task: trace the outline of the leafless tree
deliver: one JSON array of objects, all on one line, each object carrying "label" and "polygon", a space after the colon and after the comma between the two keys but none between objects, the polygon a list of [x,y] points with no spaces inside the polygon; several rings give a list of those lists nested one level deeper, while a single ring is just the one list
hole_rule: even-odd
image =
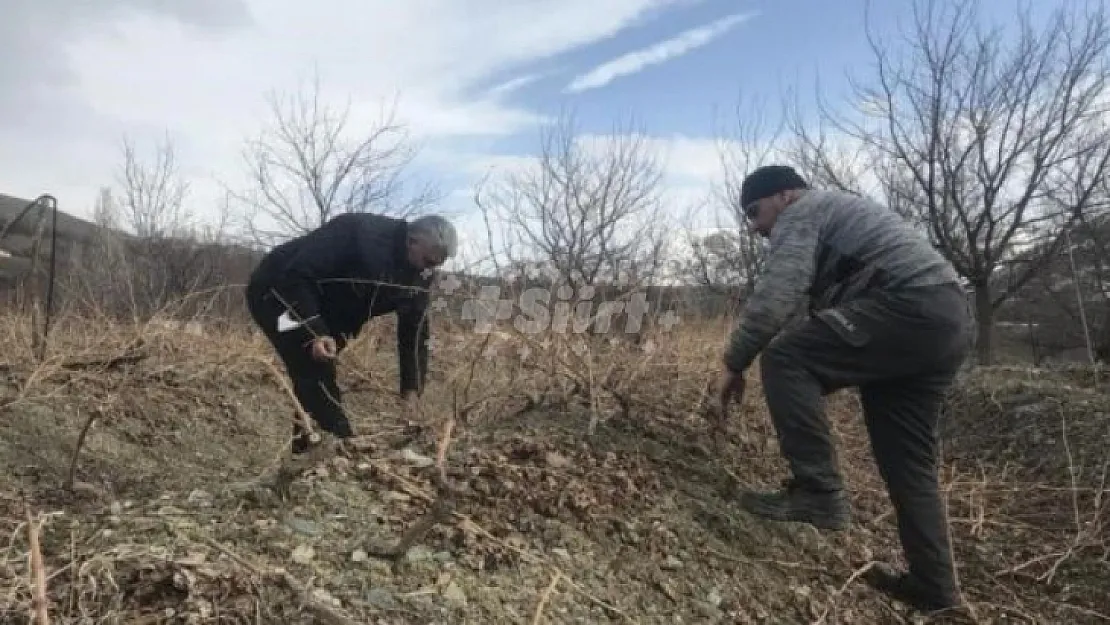
[{"label": "leafless tree", "polygon": [[610,283],[650,281],[660,271],[664,258],[661,191],[662,167],[643,134],[619,127],[614,133],[594,140],[579,134],[572,116],[567,115],[551,128],[542,131],[539,155],[534,163],[504,175],[498,180],[485,180],[474,197],[490,227],[492,254],[503,265],[542,267],[575,288]]},{"label": "leafless tree", "polygon": [[695,239],[691,242],[692,257],[688,262],[689,271],[687,273],[696,283],[720,292],[737,293],[747,290],[748,286],[757,276],[752,273],[748,255],[744,247],[750,244],[752,237],[744,235],[737,231],[722,230]]},{"label": "leafless tree", "polygon": [[[190,188],[181,174],[177,160],[176,149],[169,137],[165,138],[155,146],[151,161],[145,161],[138,153],[133,142],[127,138],[123,139],[122,150],[123,163],[119,175],[118,193],[123,223],[139,239],[157,239],[178,235],[183,228],[187,228],[192,217],[184,204]],[[102,210],[111,210],[108,202]]]},{"label": "leafless tree", "polygon": [[245,230],[254,242],[266,245],[312,230],[338,214],[354,212],[375,212],[400,216],[411,214],[437,198],[429,185],[406,197],[403,178],[417,152],[404,126],[398,122],[392,109],[383,106],[378,119],[366,122],[352,118],[350,106],[338,107],[327,104],[318,77],[306,88],[294,93],[272,93],[268,99],[273,125],[247,144],[244,157],[251,176],[251,190],[245,193],[235,192],[236,199],[247,208]]},{"label": "leafless tree", "polygon": [[187,207],[188,187],[178,166],[174,144],[167,138],[157,144],[150,158],[144,158],[129,139],[123,142],[122,161],[115,189],[106,188],[102,190],[93,214],[99,229],[96,237],[76,268],[72,289],[85,306],[110,315],[144,321],[171,306],[181,305],[191,314],[197,314],[212,298],[202,298],[190,303],[182,301],[202,290],[223,288],[232,285],[227,271],[235,251],[224,240],[227,211],[211,211],[216,222],[204,223],[195,219]]},{"label": "leafless tree", "polygon": [[1054,255],[1046,258],[1043,270],[1009,303],[1002,308],[1007,316],[1018,319],[1024,316],[1036,325],[1036,332],[1031,333],[1035,348],[1043,352],[1077,349],[1090,341],[1092,354],[1103,361],[1110,359],[1110,210],[1100,205],[1098,210],[1086,211],[1073,225],[1067,237],[1066,247]]},{"label": "leafless tree", "polygon": [[[915,0],[913,27],[906,38],[905,58],[900,58],[868,32],[876,63],[871,79],[854,81],[855,119],[826,111],[825,117],[840,132],[866,146],[869,166],[878,178],[885,198],[895,209],[921,224],[974,290],[979,333],[978,360],[991,363],[993,318],[998,307],[1026,284],[1063,245],[1063,233],[1090,208],[1099,185],[1110,172],[1110,128],[1107,121],[1110,36],[1105,5],[1079,8],[1075,2],[1055,10],[1044,28],[1036,29],[1027,9],[1017,13],[1017,32],[1005,37],[1003,29],[982,24],[975,0]],[[1040,255],[1016,254],[1040,242]]]},{"label": "leafless tree", "polygon": [[[883,183],[884,178],[869,153],[868,146],[851,135],[840,131],[829,120],[832,116],[826,103],[819,100],[817,116],[809,116],[796,97],[792,102],[785,97],[783,108],[786,113],[789,132],[783,143],[784,160],[791,164],[814,187],[832,189],[859,194],[867,194],[888,200]],[[822,93],[819,84],[815,92]]]},{"label": "leafless tree", "polygon": [[565,114],[554,124],[541,130],[539,155],[527,164],[482,181],[474,198],[485,220],[490,242],[490,255],[499,274],[504,267],[525,269],[523,279],[515,282],[515,288],[541,287],[576,312],[588,301],[589,316],[576,315],[574,325],[594,336],[625,329],[618,333],[639,343],[649,329],[654,315],[644,313],[663,308],[663,291],[652,287],[667,273],[661,156],[643,133],[619,124],[608,134],[593,137],[579,132],[573,115]]},{"label": "leafless tree", "polygon": [[718,202],[722,203],[732,216],[737,227],[744,227],[747,223],[740,198],[743,179],[753,170],[761,166],[782,163],[789,156],[782,149],[787,127],[785,115],[768,116],[769,106],[761,99],[747,99],[740,97],[726,127],[717,132],[718,153],[721,169],[721,181],[714,185],[714,194]]},{"label": "leafless tree", "polygon": [[731,228],[703,238],[694,245],[694,267],[700,270],[703,285],[719,279],[734,280],[740,299],[744,299],[753,291],[764,262],[763,240],[751,230],[741,200],[743,179],[755,169],[764,165],[789,163],[791,155],[783,150],[787,121],[785,116],[768,116],[768,105],[761,100],[746,100],[742,98],[738,102],[728,127],[718,132],[718,149],[721,177],[712,187],[713,202],[731,218]]}]

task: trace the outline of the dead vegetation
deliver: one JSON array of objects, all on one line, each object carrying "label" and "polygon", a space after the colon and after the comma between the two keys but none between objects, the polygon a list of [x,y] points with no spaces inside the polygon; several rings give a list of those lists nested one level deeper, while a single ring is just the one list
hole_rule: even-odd
[{"label": "dead vegetation", "polygon": [[[232,495],[226,486],[260,473],[284,449],[294,408],[263,341],[242,329],[185,333],[164,324],[127,326],[94,319],[60,318],[44,361],[31,358],[27,320],[5,318],[0,481],[0,622],[49,623],[593,623],[598,622],[907,623],[912,616],[859,583],[857,573],[874,560],[899,558],[892,518],[851,393],[829,398],[854,496],[855,524],[846,535],[821,535],[806,527],[768,525],[737,510],[733,496],[738,485],[772,486],[784,473],[756,380],[725,434],[716,435],[698,411],[727,326],[690,323],[659,329],[640,347],[598,339],[579,344],[568,335],[477,334],[439,322],[423,423],[406,422],[396,396],[396,363],[390,321],[377,322],[342,355],[342,381],[359,438],[351,455],[318,467],[295,484],[292,501],[256,501]],[[976,373],[953,394],[944,477],[965,592],[982,623],[1097,623],[1110,619],[1105,487],[1106,373],[1087,369],[1049,374],[992,369]],[[428,513],[437,497],[436,437],[449,418],[456,418],[446,459],[448,479],[460,489],[440,522],[396,560],[375,558],[373,544],[393,543]]]}]

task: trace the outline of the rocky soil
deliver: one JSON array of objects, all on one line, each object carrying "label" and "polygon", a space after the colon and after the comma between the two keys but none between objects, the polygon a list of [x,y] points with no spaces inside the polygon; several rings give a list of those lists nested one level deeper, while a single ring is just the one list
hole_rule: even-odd
[{"label": "rocky soil", "polygon": [[[850,392],[830,397],[829,406],[852,490],[854,521],[850,531],[831,535],[801,525],[771,525],[740,512],[734,501],[739,487],[774,487],[785,474],[756,382],[724,435],[715,434],[696,410],[715,344],[682,340],[655,353],[652,368],[637,373],[622,369],[621,401],[582,401],[572,388],[515,381],[509,387],[525,392],[458,426],[449,457],[451,479],[463,488],[450,517],[395,562],[374,557],[372,545],[394,541],[429,509],[433,495],[434,427],[405,420],[392,394],[391,349],[371,365],[351,357],[343,381],[360,438],[350,454],[320,465],[297,481],[289,501],[238,495],[228,486],[261,473],[282,451],[293,409],[256,342],[226,350],[226,339],[199,346],[163,336],[133,362],[78,366],[9,364],[0,396],[0,623],[29,623],[32,588],[28,518],[39,535],[51,623],[889,623],[934,622],[880,596],[857,579],[868,562],[900,558],[893,518]],[[946,419],[944,480],[966,598],[982,623],[1098,623],[1110,621],[1106,486],[1109,401],[1105,371],[986,370],[973,374],[954,392]],[[70,475],[78,438],[91,416],[93,420]],[[448,411],[451,397],[431,395],[428,402]],[[475,375],[487,389],[502,370]],[[588,422],[600,412],[603,417],[591,436]]]}]

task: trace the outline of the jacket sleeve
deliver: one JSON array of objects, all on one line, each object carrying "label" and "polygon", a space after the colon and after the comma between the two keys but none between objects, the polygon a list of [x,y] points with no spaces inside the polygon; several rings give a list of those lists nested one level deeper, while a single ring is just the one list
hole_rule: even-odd
[{"label": "jacket sleeve", "polygon": [[292,257],[286,265],[285,271],[275,286],[283,300],[282,305],[291,309],[290,316],[294,322],[303,322],[305,331],[312,337],[330,335],[330,330],[320,314],[320,292],[317,284],[319,280],[333,272],[343,259],[347,247],[346,230],[342,220],[335,218],[314,231],[306,235],[296,255]]},{"label": "jacket sleeve", "polygon": [[732,333],[725,354],[725,362],[730,371],[741,372],[747,369],[761,351],[783,328],[805,303],[814,276],[820,224],[817,217],[822,213],[802,206],[796,206],[797,210],[793,215],[789,209],[781,215],[768,254],[763,273],[746,305],[741,321]]},{"label": "jacket sleeve", "polygon": [[418,394],[423,393],[427,372],[430,334],[428,316],[428,291],[424,289],[415,294],[397,308],[397,339],[401,394],[412,390]]}]

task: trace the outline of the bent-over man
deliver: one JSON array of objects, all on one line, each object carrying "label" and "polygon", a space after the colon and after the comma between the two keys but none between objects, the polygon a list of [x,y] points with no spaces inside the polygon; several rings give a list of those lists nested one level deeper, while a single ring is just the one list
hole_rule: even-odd
[{"label": "bent-over man", "polygon": [[270,485],[283,492],[297,472],[326,457],[354,433],[345,412],[336,379],[335,358],[371,318],[392,313],[397,315],[397,343],[400,393],[413,405],[423,389],[427,370],[429,329],[427,324],[428,292],[435,270],[456,253],[457,237],[454,227],[441,216],[424,216],[411,221],[366,212],[336,215],[318,229],[277,246],[264,257],[252,275],[245,293],[251,316],[278,353],[291,380],[294,393],[306,413],[325,434],[325,440],[313,446],[299,421],[294,421],[292,460],[281,468]]},{"label": "bent-over man", "polygon": [[[836,191],[812,190],[791,167],[769,166],[754,170],[742,184],[742,207],[754,231],[769,239],[765,269],[726,348],[720,394],[722,419],[730,402],[743,395],[745,372],[759,354],[761,379],[770,415],[792,474],[781,492],[744,494],[740,504],[751,513],[771,520],[807,522],[819,528],[842,529],[849,524],[849,507],[823,405],[823,396],[846,387],[858,387],[874,456],[895,509],[900,538],[910,569],[903,574],[886,565],[873,568],[866,579],[875,587],[921,610],[939,610],[961,605],[944,508],[938,492],[938,421],[943,399],[969,351],[973,328],[965,294],[954,269],[924,238],[896,214],[863,197]],[[809,316],[784,329],[789,317],[809,300]]]}]

